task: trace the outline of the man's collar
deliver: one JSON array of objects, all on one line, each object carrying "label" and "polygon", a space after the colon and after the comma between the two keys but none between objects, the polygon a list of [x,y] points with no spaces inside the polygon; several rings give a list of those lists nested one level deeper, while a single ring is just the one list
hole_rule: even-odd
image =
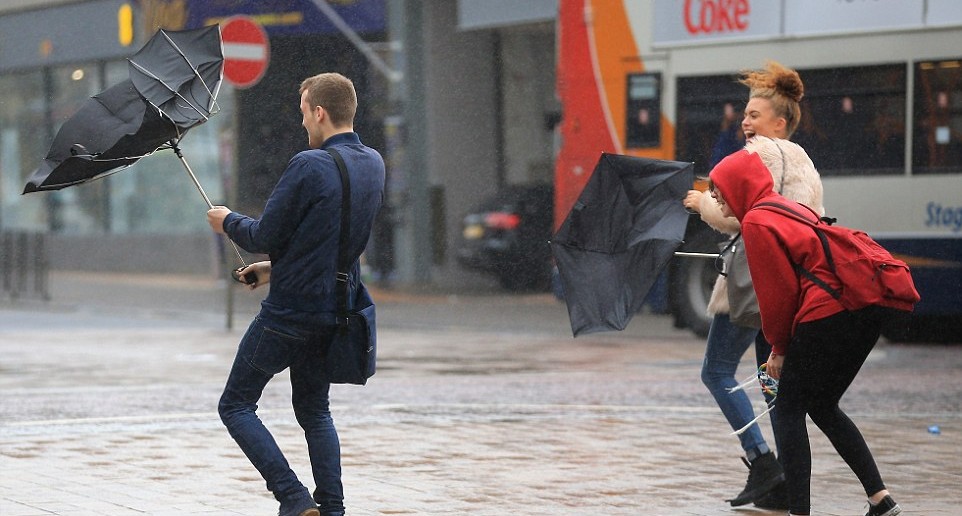
[{"label": "man's collar", "polygon": [[324,141],[320,148],[325,149],[333,145],[342,144],[360,143],[359,135],[352,131],[347,131],[332,135]]}]

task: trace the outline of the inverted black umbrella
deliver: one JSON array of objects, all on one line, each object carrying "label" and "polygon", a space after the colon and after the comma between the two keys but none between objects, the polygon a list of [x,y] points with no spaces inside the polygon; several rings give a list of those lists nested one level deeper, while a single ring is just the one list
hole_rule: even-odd
[{"label": "inverted black umbrella", "polygon": [[681,201],[693,183],[693,163],[651,159],[605,153],[601,155],[592,175],[578,199],[552,240],[551,245],[561,277],[573,335],[612,330],[623,330],[631,319],[641,308],[648,291],[683,239],[689,216]]},{"label": "inverted black umbrella", "polygon": [[[120,170],[159,149],[173,149],[209,208],[214,206],[181,152],[179,143],[189,129],[205,122],[219,110],[216,100],[223,78],[223,53],[219,26],[213,26],[183,31],[159,30],[129,61],[129,79],[93,97],[61,127],[44,162],[31,176],[23,193],[62,188],[94,180]],[[246,265],[237,247],[231,242],[241,263]]]},{"label": "inverted black umbrella", "polygon": [[[130,78],[146,102],[153,106],[178,128],[178,137],[168,142],[184,166],[191,179],[209,207],[214,206],[179,149],[179,141],[187,130],[206,121],[219,110],[216,100],[223,78],[223,52],[219,26],[215,25],[198,29],[179,31],[158,30],[144,46],[128,60]],[[240,259],[240,254],[235,245],[235,250]]]},{"label": "inverted black umbrella", "polygon": [[75,114],[64,123],[56,135],[49,152],[38,169],[33,172],[24,189],[24,193],[59,189],[96,179],[126,168],[177,136],[177,131],[173,124],[145,103],[130,80],[126,80],[88,99]]},{"label": "inverted black umbrella", "polygon": [[160,148],[174,150],[207,203],[212,204],[179,150],[178,143],[189,129],[208,120],[218,110],[216,100],[222,80],[223,59],[219,27],[214,26],[184,31],[159,31],[130,59],[129,72],[130,78],[89,99],[60,129],[47,156],[39,168],[32,173],[23,193],[62,188],[94,180],[127,167]]},{"label": "inverted black umbrella", "polygon": [[146,101],[157,108],[179,128],[185,130],[206,121],[219,110],[216,100],[223,78],[223,54],[219,27],[215,25],[194,30],[180,31],[169,31],[161,29],[134,55],[128,59],[130,79]]}]

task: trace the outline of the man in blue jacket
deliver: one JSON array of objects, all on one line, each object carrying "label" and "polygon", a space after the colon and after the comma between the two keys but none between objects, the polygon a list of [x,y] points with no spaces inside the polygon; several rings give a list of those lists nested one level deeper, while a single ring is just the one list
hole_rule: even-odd
[{"label": "man in blue jacket", "polygon": [[[269,254],[270,261],[254,263],[241,271],[242,276],[254,275],[252,289],[271,282],[269,293],[241,342],[218,408],[227,430],[267,482],[267,487],[280,503],[279,516],[335,516],[344,514],[339,441],[329,409],[329,384],[321,372],[322,351],[335,331],[335,290],[341,210],[341,183],[337,165],[327,149],[335,149],[345,160],[351,183],[350,255],[353,263],[349,281],[352,296],[359,281],[359,258],[369,238],[373,222],[383,200],[385,169],[381,155],[362,144],[352,125],[358,102],[352,81],[339,74],[329,72],[305,79],[300,88],[300,106],[310,149],[294,155],[275,187],[259,220],[216,206],[207,212],[208,222],[215,232],[225,234],[248,252]],[[305,433],[316,488],[312,495],[291,469],[277,443],[255,413],[258,401],[271,378],[289,367],[294,413]]]}]

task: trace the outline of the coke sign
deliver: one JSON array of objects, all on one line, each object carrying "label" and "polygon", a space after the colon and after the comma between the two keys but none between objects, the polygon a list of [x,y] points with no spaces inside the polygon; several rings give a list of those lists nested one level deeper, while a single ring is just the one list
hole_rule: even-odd
[{"label": "coke sign", "polygon": [[783,2],[771,0],[650,0],[654,3],[650,29],[653,33],[655,45],[665,45],[695,43],[704,43],[720,40],[754,39],[776,37],[781,34],[782,26]]},{"label": "coke sign", "polygon": [[743,32],[749,28],[749,17],[751,9],[749,0],[685,0],[683,13],[685,26],[689,34],[715,34],[722,33]]}]

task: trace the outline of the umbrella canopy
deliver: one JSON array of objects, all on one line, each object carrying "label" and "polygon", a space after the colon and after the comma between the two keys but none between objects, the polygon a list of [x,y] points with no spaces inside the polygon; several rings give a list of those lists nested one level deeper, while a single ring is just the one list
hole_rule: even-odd
[{"label": "umbrella canopy", "polygon": [[659,160],[604,153],[579,198],[553,238],[551,245],[560,273],[573,334],[577,335],[610,330],[623,330],[635,313],[639,311],[650,288],[678,246],[682,243],[689,217],[681,202],[693,182],[693,163]]},{"label": "umbrella canopy", "polygon": [[130,59],[129,72],[130,78],[89,99],[60,129],[46,158],[31,176],[23,193],[58,189],[100,178],[129,166],[164,145],[176,152],[208,205],[210,201],[181,154],[177,144],[189,128],[204,122],[217,111],[216,97],[222,81],[223,60],[219,26],[183,31],[159,31]]},{"label": "umbrella canopy", "polygon": [[129,60],[129,75],[135,86],[147,102],[156,107],[179,128],[184,130],[206,121],[218,110],[216,100],[223,78],[223,53],[219,26],[215,25],[198,29],[179,31],[160,30]]},{"label": "umbrella canopy", "polygon": [[23,193],[59,189],[105,176],[131,165],[177,135],[174,125],[145,103],[130,80],[126,80],[88,99],[74,115],[65,121],[55,137],[48,154],[29,179]]}]

